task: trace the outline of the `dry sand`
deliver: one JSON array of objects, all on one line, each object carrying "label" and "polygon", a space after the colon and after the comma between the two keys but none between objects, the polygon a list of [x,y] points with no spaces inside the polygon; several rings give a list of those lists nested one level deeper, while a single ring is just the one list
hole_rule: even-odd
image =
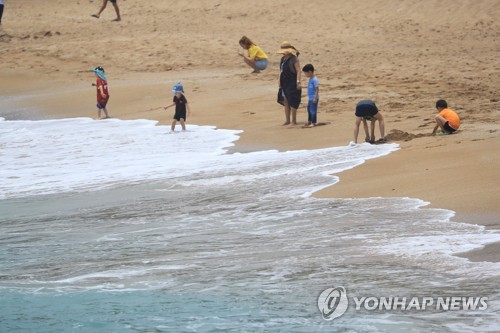
[{"label": "dry sand", "polygon": [[[320,197],[364,197],[381,196],[416,197],[430,202],[433,207],[452,209],[458,213],[454,220],[483,224],[491,228],[500,228],[500,124],[500,22],[500,0],[414,0],[316,1],[307,4],[297,1],[176,1],[152,0],[146,5],[138,1],[118,0],[123,22],[110,22],[116,17],[110,5],[98,20],[89,16],[98,10],[101,1],[24,0],[6,2],[0,34],[0,95],[19,96],[0,108],[17,110],[4,116],[8,119],[88,116],[95,117],[95,90],[89,84],[95,80],[88,70],[98,65],[105,67],[109,79],[111,99],[108,106],[112,116],[124,119],[149,118],[168,124],[173,115],[159,108],[170,103],[172,85],[182,79],[194,115],[187,123],[206,124],[245,131],[234,150],[245,152],[273,148],[282,150],[319,148],[347,144],[352,138],[354,105],[361,98],[374,99],[385,117],[388,136],[401,145],[400,151],[340,174],[340,183],[316,194]],[[320,84],[319,120],[327,125],[311,129],[282,127],[283,112],[276,101],[279,56],[273,54],[282,40],[289,40],[301,51],[300,62],[315,64]],[[433,127],[434,103],[442,97],[462,116],[463,124],[458,134],[442,137],[427,137]],[[259,75],[252,74],[237,55],[239,38],[245,33],[270,55],[270,67]],[[495,244],[466,255],[473,260],[500,260],[500,246]],[[299,111],[299,122],[307,119],[304,102]]]}]

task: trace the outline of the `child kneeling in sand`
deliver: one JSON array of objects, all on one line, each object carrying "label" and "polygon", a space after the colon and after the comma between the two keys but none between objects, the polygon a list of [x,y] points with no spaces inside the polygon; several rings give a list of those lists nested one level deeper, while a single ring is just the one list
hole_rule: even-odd
[{"label": "child kneeling in sand", "polygon": [[166,110],[170,107],[175,106],[175,112],[171,128],[172,131],[174,131],[178,120],[181,124],[183,132],[186,130],[185,122],[187,118],[186,115],[186,109],[189,116],[191,113],[190,108],[187,100],[184,94],[183,85],[179,82],[173,88],[172,92],[174,92],[173,103],[163,108]]},{"label": "child kneeling in sand", "polygon": [[107,80],[105,76],[104,69],[100,66],[99,66],[91,70],[95,73],[96,79],[96,84],[92,83],[92,85],[97,87],[97,119],[101,119],[101,110],[104,111],[105,119],[110,117],[109,116],[106,106],[109,100],[110,95],[109,94]]},{"label": "child kneeling in sand", "polygon": [[439,114],[435,117],[436,125],[433,130],[432,135],[436,135],[438,128],[441,128],[441,135],[451,134],[455,132],[460,127],[461,123],[460,119],[457,113],[452,110],[448,108],[447,102],[444,100],[438,100],[436,103],[436,108]]}]

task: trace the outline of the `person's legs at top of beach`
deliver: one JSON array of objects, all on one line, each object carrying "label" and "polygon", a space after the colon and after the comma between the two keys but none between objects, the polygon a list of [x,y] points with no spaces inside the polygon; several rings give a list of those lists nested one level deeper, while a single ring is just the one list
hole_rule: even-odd
[{"label": "person's legs at top of beach", "polygon": [[180,120],[180,122],[181,126],[183,131],[184,131],[186,130],[185,121],[182,117]]},{"label": "person's legs at top of beach", "polygon": [[1,24],[2,18],[4,9],[4,5],[2,4],[0,4],[0,26]]},{"label": "person's legs at top of beach", "polygon": [[171,126],[171,131],[173,132],[175,131],[176,123],[177,125],[177,120],[175,119],[174,119]]},{"label": "person's legs at top of beach", "polygon": [[113,6],[115,10],[115,12],[117,16],[118,17],[114,20],[113,21],[117,22],[121,21],[120,11],[117,3],[117,0],[109,0],[111,1]]},{"label": "person's legs at top of beach", "polygon": [[103,0],[103,3],[98,13],[96,14],[91,15],[91,16],[96,18],[100,18],[100,14],[103,12],[107,5],[108,0]]}]

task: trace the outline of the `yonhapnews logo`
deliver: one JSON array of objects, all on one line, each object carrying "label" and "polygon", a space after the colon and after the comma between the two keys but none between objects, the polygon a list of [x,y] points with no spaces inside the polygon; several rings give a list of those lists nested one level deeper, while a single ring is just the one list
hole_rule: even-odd
[{"label": "yonhapnews logo", "polygon": [[[362,310],[369,311],[423,311],[427,310],[440,311],[482,311],[488,309],[488,297],[467,297],[461,296],[427,297],[401,297],[397,296],[383,297],[359,297],[353,296],[352,300],[356,311]],[[341,316],[347,311],[349,303],[349,299],[345,288],[341,286],[338,287],[328,288],[321,292],[318,298],[318,307],[324,320],[332,320]]]},{"label": "yonhapnews logo", "polygon": [[346,292],[345,288],[340,286],[341,287],[329,288],[323,291],[318,298],[318,307],[322,314],[324,320],[332,320],[341,316],[345,313],[348,307],[348,301]]}]

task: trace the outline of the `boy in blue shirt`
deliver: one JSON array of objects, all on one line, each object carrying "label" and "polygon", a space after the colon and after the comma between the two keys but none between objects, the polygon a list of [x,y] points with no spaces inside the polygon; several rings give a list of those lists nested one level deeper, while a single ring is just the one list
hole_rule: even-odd
[{"label": "boy in blue shirt", "polygon": [[[312,127],[316,126],[317,122],[317,112],[319,97],[319,82],[314,72],[314,67],[312,64],[308,64],[303,67],[302,71],[304,72],[305,76],[309,78],[307,87],[308,93],[308,104],[307,108],[308,114],[308,122],[305,127]],[[305,86],[302,88],[306,88]]]}]

